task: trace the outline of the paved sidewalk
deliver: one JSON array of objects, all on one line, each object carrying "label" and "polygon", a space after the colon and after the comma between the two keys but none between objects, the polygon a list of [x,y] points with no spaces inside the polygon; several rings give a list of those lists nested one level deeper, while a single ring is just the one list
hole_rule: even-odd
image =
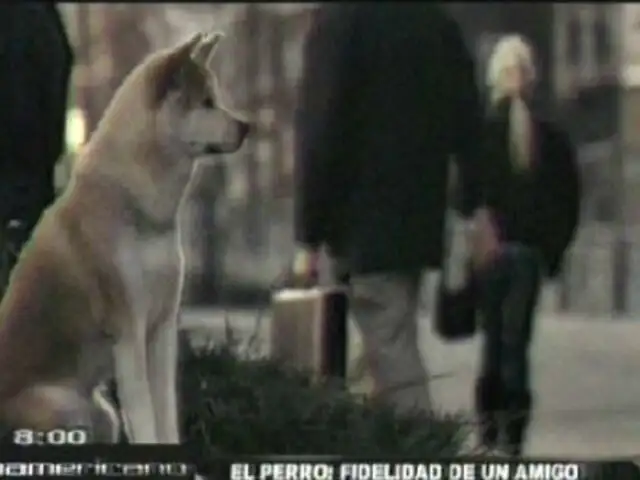
[{"label": "paved sidewalk", "polygon": [[[537,328],[534,350],[534,379],[538,398],[532,433],[528,447],[528,454],[537,456],[572,457],[640,456],[640,321],[604,319],[596,322],[575,318],[546,315],[540,318]],[[421,336],[428,367],[437,378],[432,385],[434,397],[442,410],[470,412],[471,407],[471,393],[480,343],[477,339],[463,344],[444,344],[432,335],[428,317],[424,315],[421,319]],[[216,338],[223,338],[225,313],[220,310],[188,310],[182,315],[185,328],[205,329]],[[230,324],[243,338],[253,331],[256,312],[247,310],[226,312]],[[268,320],[263,321],[262,336],[268,332]]]}]

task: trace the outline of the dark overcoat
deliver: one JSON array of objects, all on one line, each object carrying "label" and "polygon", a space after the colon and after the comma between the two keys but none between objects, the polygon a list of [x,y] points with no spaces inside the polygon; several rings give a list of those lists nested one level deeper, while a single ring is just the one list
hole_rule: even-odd
[{"label": "dark overcoat", "polygon": [[54,194],[54,167],[63,150],[68,88],[72,64],[72,53],[61,18],[54,4],[49,2],[18,2],[4,4],[0,10],[0,128],[0,217],[3,223],[12,218],[21,219],[30,224],[35,222],[44,208],[52,201]]},{"label": "dark overcoat", "polygon": [[568,135],[553,123],[533,115],[535,145],[532,166],[528,172],[518,172],[509,158],[508,135],[509,128],[508,115],[509,104],[506,100],[490,113],[485,125],[485,151],[489,158],[491,167],[485,173],[485,199],[492,209],[504,241],[518,242],[537,248],[542,255],[546,271],[551,278],[559,272],[565,252],[573,240],[579,221],[582,192],[578,161],[575,147]]},{"label": "dark overcoat", "polygon": [[441,263],[449,158],[457,158],[464,191],[464,213],[470,213],[481,201],[480,173],[483,168],[480,152],[483,109],[475,82],[473,61],[456,23],[436,3],[324,4],[317,13],[304,47],[304,64],[295,123],[296,211],[296,237],[299,242],[314,246],[326,244],[338,255],[346,259],[351,271],[357,273],[436,267]]}]

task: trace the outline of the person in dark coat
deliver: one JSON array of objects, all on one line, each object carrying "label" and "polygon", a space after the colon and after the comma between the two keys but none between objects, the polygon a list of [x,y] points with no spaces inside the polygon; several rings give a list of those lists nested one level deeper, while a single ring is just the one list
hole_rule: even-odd
[{"label": "person in dark coat", "polygon": [[44,210],[54,199],[54,174],[55,164],[63,152],[68,89],[72,65],[72,53],[60,15],[54,3],[41,2],[27,3],[9,3],[3,6],[0,18],[0,62],[2,69],[0,76],[0,176],[0,227],[3,240],[4,276],[12,268],[17,254]]},{"label": "person in dark coat", "polygon": [[529,351],[534,327],[534,315],[543,277],[554,277],[560,271],[564,254],[571,242],[578,224],[581,190],[575,149],[568,136],[553,124],[531,113],[528,104],[536,73],[533,48],[519,35],[507,35],[498,41],[489,60],[487,81],[490,92],[489,114],[485,134],[486,144],[485,151],[492,163],[485,186],[485,198],[492,211],[501,244],[497,259],[477,272],[481,284],[480,305],[484,334],[484,343],[479,376],[476,387],[476,406],[481,422],[480,435],[482,444],[489,449],[497,448],[510,455],[521,455],[532,410]]},{"label": "person in dark coat", "polygon": [[443,227],[447,202],[449,159],[455,157],[463,187],[463,213],[470,218],[482,205],[482,174],[484,169],[481,152],[483,109],[475,79],[474,63],[457,24],[438,4],[405,3],[355,4],[323,4],[317,11],[306,40],[295,127],[296,212],[295,217],[296,240],[300,246],[294,262],[294,272],[311,274],[316,268],[319,248],[326,247],[350,276],[352,296],[349,304],[362,335],[366,361],[379,396],[401,410],[431,408],[426,374],[419,351],[417,331],[417,311],[422,270],[441,267],[443,252]]}]

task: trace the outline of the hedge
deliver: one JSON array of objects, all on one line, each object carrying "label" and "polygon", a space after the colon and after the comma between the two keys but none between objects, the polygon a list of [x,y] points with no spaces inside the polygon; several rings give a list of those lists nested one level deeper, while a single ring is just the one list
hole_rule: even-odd
[{"label": "hedge", "polygon": [[207,471],[212,465],[212,459],[218,454],[332,454],[370,456],[404,455],[423,458],[450,457],[459,454],[469,432],[462,416],[419,413],[400,415],[387,407],[349,393],[345,387],[337,381],[311,382],[309,376],[286,368],[271,360],[238,354],[232,343],[224,346],[199,350],[188,349],[182,357],[181,384],[183,426],[183,437],[193,456]]}]

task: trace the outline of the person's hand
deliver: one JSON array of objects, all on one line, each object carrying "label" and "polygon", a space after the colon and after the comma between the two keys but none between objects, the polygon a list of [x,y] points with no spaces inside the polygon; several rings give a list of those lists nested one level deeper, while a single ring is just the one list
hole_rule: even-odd
[{"label": "person's hand", "polygon": [[500,253],[502,247],[499,232],[494,218],[491,212],[487,208],[483,208],[478,210],[474,216],[470,230],[469,239],[472,263],[476,269],[482,269],[496,260]]},{"label": "person's hand", "polygon": [[306,246],[299,246],[296,250],[293,260],[291,271],[293,278],[294,284],[307,286],[315,284],[317,282],[319,273],[319,252],[316,250]]}]

